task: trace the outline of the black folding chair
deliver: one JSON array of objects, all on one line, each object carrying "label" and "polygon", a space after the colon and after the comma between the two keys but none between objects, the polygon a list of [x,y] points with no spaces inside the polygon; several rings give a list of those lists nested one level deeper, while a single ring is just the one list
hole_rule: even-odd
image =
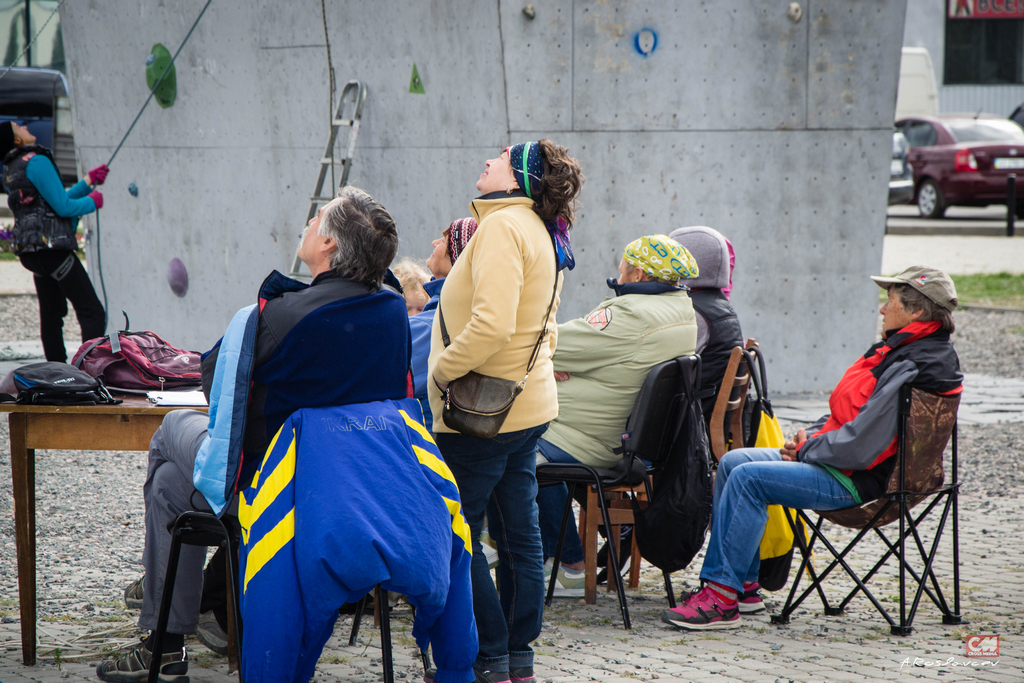
[{"label": "black folding chair", "polygon": [[[542,463],[537,466],[538,485],[568,484],[569,491],[563,515],[546,602],[551,605],[567,526],[572,516],[572,502],[577,485],[588,486],[595,495],[588,496],[588,500],[596,499],[608,537],[608,581],[615,581],[625,629],[631,629],[624,584],[618,570],[618,541],[611,532],[613,525],[605,494],[617,491],[629,491],[643,483],[649,499],[651,495],[651,478],[664,468],[672,451],[672,445],[680,433],[687,406],[686,395],[696,396],[700,380],[700,356],[681,356],[653,367],[637,397],[623,435],[622,448],[623,460],[614,468],[608,469],[593,467],[579,463]],[[587,599],[593,603],[596,598],[596,576],[589,572],[595,560],[588,558]],[[670,607],[676,607],[669,573],[663,573]],[[616,512],[631,518],[631,512],[621,510]],[[590,508],[587,515],[596,514]]]},{"label": "black folding chair", "polygon": [[[171,607],[181,545],[209,546],[225,548],[228,577],[228,602],[230,609],[228,625],[229,659],[230,667],[238,670],[241,681],[240,655],[242,636],[242,625],[237,567],[238,549],[238,536],[223,520],[210,513],[195,511],[189,511],[179,515],[169,527],[172,537],[157,628],[153,632],[153,652],[161,652]],[[377,599],[375,604],[379,605],[383,675],[385,683],[394,683],[394,674],[388,591],[377,585]],[[357,602],[349,644],[354,646],[369,593]],[[159,683],[160,658],[154,656],[149,673],[148,683]],[[424,653],[425,669],[429,666]]]},{"label": "black folding chair", "polygon": [[[771,617],[772,624],[787,624],[794,610],[813,592],[818,592],[826,615],[839,615],[859,592],[863,593],[889,624],[893,635],[909,635],[922,595],[927,595],[943,614],[943,624],[961,624],[960,610],[958,520],[958,465],[956,419],[959,396],[940,396],[906,386],[901,389],[899,396],[896,463],[883,497],[865,504],[839,510],[819,512],[818,522],[814,524],[803,510],[798,513],[812,533],[809,541],[794,526],[794,537],[803,559],[782,612]],[[899,622],[894,619],[865,585],[894,555],[899,562]],[[952,516],[953,609],[949,607],[934,571],[934,563],[945,526]],[[887,549],[871,569],[861,578],[845,559],[858,543],[873,530]],[[837,606],[829,603],[821,584],[837,566],[841,566],[856,585]],[[838,525],[861,530],[841,552],[824,536],[822,525],[825,518]],[[929,550],[919,532],[919,524],[943,501],[941,516]],[[811,563],[811,553],[818,539],[834,559],[819,576]],[[943,451],[952,438],[951,481],[944,485]],[[907,554],[907,544],[911,539],[919,554],[922,566],[918,573]],[[899,537],[892,541],[880,528],[899,520]],[[811,578],[811,584],[795,599],[796,592],[805,570]],[[907,595],[907,573],[911,576],[916,587],[908,612]],[[930,502],[915,518],[910,509],[929,498]]]},{"label": "black folding chair", "polygon": [[[242,624],[239,606],[239,590],[236,560],[238,556],[238,534],[229,530],[224,521],[211,513],[195,511],[188,511],[179,515],[169,527],[172,537],[157,626],[152,635],[154,653],[161,653],[171,607],[181,545],[222,547],[226,552],[226,560],[228,576],[228,603],[230,607],[228,625],[229,661],[238,670],[241,681],[241,671],[237,663],[237,654],[242,635]],[[160,655],[153,655],[148,679],[149,683],[159,683]]]}]

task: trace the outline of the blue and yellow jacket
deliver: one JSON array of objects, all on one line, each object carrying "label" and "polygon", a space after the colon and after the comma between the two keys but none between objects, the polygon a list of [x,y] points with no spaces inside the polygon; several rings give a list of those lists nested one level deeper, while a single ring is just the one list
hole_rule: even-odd
[{"label": "blue and yellow jacket", "polygon": [[415,398],[296,411],[279,430],[249,487],[238,495],[243,544],[240,553],[241,606],[243,619],[242,672],[247,683],[294,681],[300,683],[309,681],[343,603],[356,601],[379,583],[386,589],[406,595],[416,609],[413,635],[422,651],[432,644],[437,683],[467,683],[474,680],[473,666],[478,647],[470,577],[471,550],[470,531],[464,519],[455,479],[423,425]]}]

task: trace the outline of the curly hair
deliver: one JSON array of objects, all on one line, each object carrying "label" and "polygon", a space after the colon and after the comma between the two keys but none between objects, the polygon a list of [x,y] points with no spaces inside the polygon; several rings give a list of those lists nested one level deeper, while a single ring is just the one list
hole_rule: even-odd
[{"label": "curly hair", "polygon": [[560,217],[564,220],[568,227],[572,227],[578,202],[577,198],[585,180],[577,160],[570,155],[567,148],[556,144],[549,139],[543,139],[538,142],[544,167],[544,172],[539,191],[535,197],[534,210],[545,223],[552,223]]}]

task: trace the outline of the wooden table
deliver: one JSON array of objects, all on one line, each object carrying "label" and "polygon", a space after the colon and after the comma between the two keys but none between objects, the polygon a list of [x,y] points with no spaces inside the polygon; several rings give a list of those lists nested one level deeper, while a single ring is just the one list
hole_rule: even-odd
[{"label": "wooden table", "polygon": [[34,665],[36,661],[36,567],[35,544],[35,449],[148,451],[151,438],[167,413],[180,408],[154,405],[145,398],[132,396],[117,405],[59,406],[0,404],[0,413],[9,413],[11,455],[23,660],[24,665]]}]

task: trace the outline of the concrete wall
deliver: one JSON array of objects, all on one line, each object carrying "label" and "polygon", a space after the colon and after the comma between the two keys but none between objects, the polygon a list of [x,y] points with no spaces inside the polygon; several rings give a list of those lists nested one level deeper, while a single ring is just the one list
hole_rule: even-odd
[{"label": "concrete wall", "polygon": [[[711,225],[729,236],[737,251],[734,299],[747,335],[759,338],[766,352],[774,391],[826,390],[874,338],[877,289],[866,277],[880,268],[893,116],[905,2],[811,0],[797,24],[787,18],[788,0],[695,2],[540,0],[533,21],[521,13],[523,3],[459,0],[427,2],[327,2],[327,22],[337,80],[362,79],[369,91],[351,181],[380,199],[398,220],[402,254],[422,258],[447,223],[466,214],[483,161],[509,142],[549,136],[573,150],[588,177],[573,238],[578,266],[568,277],[559,319],[583,315],[603,298],[624,244],[639,235],[694,224]],[[327,133],[328,79],[319,1],[213,3],[178,61],[178,102],[170,109],[149,108],[113,166],[102,216],[103,263],[111,311],[129,310],[134,328],[151,327],[183,346],[205,349],[215,340],[237,308],[250,302],[264,273],[289,266]],[[61,9],[82,168],[105,161],[146,97],[143,62],[156,41],[174,51],[204,2],[120,1],[115,9],[106,3],[68,3]],[[181,300],[172,294],[165,279],[167,263],[177,255],[190,270],[190,292]],[[416,64],[427,94],[408,93],[412,64]],[[140,186],[138,199],[125,190],[130,181]]]}]

